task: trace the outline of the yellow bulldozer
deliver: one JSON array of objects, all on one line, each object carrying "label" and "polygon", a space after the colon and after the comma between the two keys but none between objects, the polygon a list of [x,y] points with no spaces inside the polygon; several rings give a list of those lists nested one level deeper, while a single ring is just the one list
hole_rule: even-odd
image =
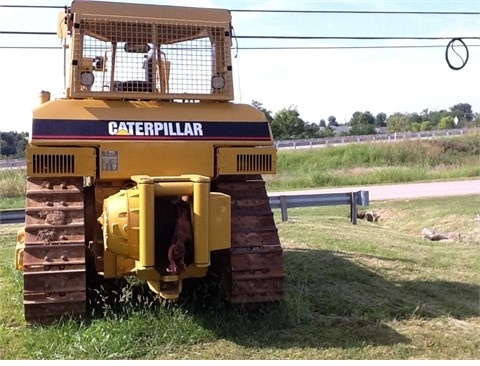
[{"label": "yellow bulldozer", "polygon": [[106,279],[135,276],[147,283],[150,289],[165,299],[174,300],[182,293],[182,280],[205,277],[213,264],[222,268],[221,292],[227,302],[241,304],[277,302],[283,299],[285,274],[283,254],[262,175],[276,173],[276,152],[270,128],[263,113],[249,105],[234,103],[231,51],[232,37],[231,15],[229,10],[91,1],[75,1],[59,15],[58,32],[65,48],[66,88],[64,97],[52,100],[48,92],[41,92],[41,104],[33,112],[31,138],[27,150],[26,225],[19,233],[15,255],[16,268],[23,271],[25,320],[29,323],[49,323],[64,316],[81,317],[87,314],[88,295],[86,276],[91,272]]}]

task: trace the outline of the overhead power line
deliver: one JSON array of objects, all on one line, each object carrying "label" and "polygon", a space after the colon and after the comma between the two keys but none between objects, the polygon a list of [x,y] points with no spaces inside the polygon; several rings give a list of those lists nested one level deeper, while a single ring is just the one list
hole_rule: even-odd
[{"label": "overhead power line", "polygon": [[[353,49],[393,49],[424,48],[445,48],[445,45],[425,45],[387,45],[375,46],[371,45],[361,46],[276,46],[253,46],[235,47],[235,50],[266,50],[264,51],[273,50],[337,50],[346,49],[344,50]],[[23,49],[28,50],[42,49],[47,50],[60,50],[65,49],[61,46],[0,46],[0,49],[15,49],[19,50]],[[480,47],[480,44],[472,44],[468,47]]]},{"label": "overhead power line", "polygon": [[9,8],[32,8],[37,9],[35,8],[42,9],[65,9],[66,6],[56,6],[38,5],[0,5],[0,7]]},{"label": "overhead power line", "polygon": [[[380,11],[358,10],[304,10],[260,9],[230,9],[231,12],[265,13],[288,13],[295,14],[293,13],[308,14],[373,14],[396,15],[480,15],[480,12],[464,11]],[[0,7],[9,8],[19,8],[48,9],[63,9],[68,6],[32,5],[15,5],[12,4],[8,5],[0,5]]]},{"label": "overhead power line", "polygon": [[291,13],[314,14],[373,14],[396,15],[480,15],[480,12],[454,11],[359,11],[351,10],[353,11],[345,10],[270,10],[264,9],[266,10],[230,9],[231,12],[266,13]]},{"label": "overhead power line", "polygon": [[[235,35],[234,38],[241,39],[268,39],[291,40],[450,40],[456,38],[460,38],[466,40],[480,39],[480,37],[461,37],[455,36],[433,37],[410,37],[398,36],[400,37],[392,36],[379,37],[373,36],[291,36],[261,35]],[[19,31],[0,31],[0,34],[21,35],[56,35],[56,32]]]},{"label": "overhead power line", "polygon": [[55,35],[58,33],[54,32],[50,32],[26,31],[0,31],[0,34],[20,35]]},{"label": "overhead power line", "polygon": [[56,50],[63,49],[63,47],[57,46],[0,46],[0,49],[14,49],[18,50],[23,49],[27,49],[32,50],[37,49],[49,49]]},{"label": "overhead power line", "polygon": [[289,36],[255,35],[250,35],[244,36],[240,35],[236,35],[235,38],[242,39],[279,39],[284,40],[288,39],[297,40],[449,40],[453,38],[472,39],[480,39],[480,37],[447,37],[449,36],[441,37],[403,37],[387,36],[383,37],[363,36]]}]

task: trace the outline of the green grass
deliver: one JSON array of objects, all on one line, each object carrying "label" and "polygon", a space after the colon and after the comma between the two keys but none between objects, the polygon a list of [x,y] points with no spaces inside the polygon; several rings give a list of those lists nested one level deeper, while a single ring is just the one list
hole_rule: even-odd
[{"label": "green grass", "polygon": [[14,208],[24,208],[25,206],[25,198],[24,196],[20,196],[18,197],[10,197],[2,198],[0,201],[0,210],[2,210]]},{"label": "green grass", "polygon": [[[376,223],[359,220],[357,225],[350,224],[348,206],[289,209],[289,222],[280,222],[280,211],[274,211],[285,255],[287,276],[285,302],[250,313],[225,306],[213,299],[183,300],[177,304],[165,304],[151,297],[144,287],[132,280],[125,288],[109,287],[109,291],[96,293],[94,315],[82,322],[67,321],[47,327],[26,327],[23,321],[22,304],[22,276],[14,270],[13,259],[16,225],[0,226],[0,241],[0,359],[349,359],[476,359],[480,358],[479,314],[480,222],[473,220],[480,211],[480,196],[454,197],[373,203],[369,208],[381,216]],[[420,233],[424,227],[460,234],[460,240],[448,242],[434,242],[423,240]]]},{"label": "green grass", "polygon": [[394,142],[361,143],[307,150],[282,150],[278,152],[277,175],[265,176],[269,191],[309,188],[350,186],[360,185],[460,179],[480,176],[480,133],[474,131],[464,136],[429,140],[418,140]]},{"label": "green grass", "polygon": [[24,207],[25,203],[26,177],[26,170],[0,170],[0,209],[15,208],[19,208]]},{"label": "green grass", "polygon": [[[15,234],[20,225],[0,225],[0,359],[341,359],[480,359],[480,310],[479,306],[480,260],[480,222],[473,220],[480,211],[480,196],[443,198],[371,203],[370,208],[381,216],[376,224],[360,220],[357,225],[351,225],[347,206],[289,209],[289,222],[281,222],[279,210],[275,215],[285,256],[287,274],[285,302],[255,311],[244,311],[226,306],[206,291],[187,292],[177,304],[167,304],[154,297],[146,286],[136,281],[106,283],[103,287],[92,290],[88,318],[81,322],[66,320],[50,326],[26,327],[23,319],[22,274],[14,269]],[[359,185],[468,178],[480,176],[480,134],[476,133],[457,138],[390,143],[357,144],[304,151],[280,151],[278,155],[278,175],[265,176],[269,190]],[[1,171],[0,176],[0,209],[24,207],[25,171]],[[420,233],[424,227],[457,234],[458,240],[450,242],[434,242],[423,240]]]}]

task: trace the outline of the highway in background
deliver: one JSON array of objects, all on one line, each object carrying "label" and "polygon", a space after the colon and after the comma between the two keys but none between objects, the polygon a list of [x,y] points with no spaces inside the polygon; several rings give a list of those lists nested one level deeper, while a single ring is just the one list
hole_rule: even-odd
[{"label": "highway in background", "polygon": [[436,197],[468,195],[480,194],[480,176],[479,179],[441,182],[415,183],[384,185],[371,185],[343,187],[324,188],[303,190],[275,192],[267,192],[271,195],[288,195],[311,194],[337,193],[352,192],[363,190],[369,192],[369,201],[393,200]]}]

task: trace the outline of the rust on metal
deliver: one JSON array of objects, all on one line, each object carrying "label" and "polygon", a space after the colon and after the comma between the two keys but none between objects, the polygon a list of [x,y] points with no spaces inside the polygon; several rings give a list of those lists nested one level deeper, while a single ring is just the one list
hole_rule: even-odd
[{"label": "rust on metal", "polygon": [[24,301],[25,319],[29,324],[38,323],[46,324],[61,318],[64,315],[75,317],[85,315],[86,309],[85,245],[83,197],[83,178],[27,178],[27,191],[25,229],[24,272]]},{"label": "rust on metal", "polygon": [[260,303],[279,301],[284,299],[284,288],[285,268],[283,254],[264,182],[260,175],[253,176],[230,176],[220,177],[214,184],[217,191],[230,195],[232,204],[232,246],[228,254],[228,258],[223,258],[228,268],[227,272],[229,277],[223,284],[227,287],[225,294],[230,302],[239,304]]}]

